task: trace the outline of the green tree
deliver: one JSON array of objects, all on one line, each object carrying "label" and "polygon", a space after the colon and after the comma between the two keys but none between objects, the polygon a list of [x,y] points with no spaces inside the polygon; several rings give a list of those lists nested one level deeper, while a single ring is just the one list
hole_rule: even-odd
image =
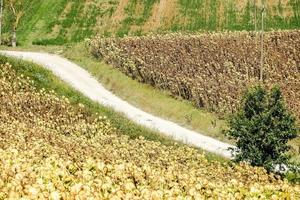
[{"label": "green tree", "polygon": [[235,156],[235,160],[239,162],[244,160],[254,166],[263,166],[269,171],[274,171],[274,167],[283,164],[288,164],[289,160],[288,150],[291,149],[287,142],[290,140],[297,137],[298,129],[296,125],[296,120],[285,106],[281,92],[279,87],[274,87],[269,93],[261,86],[256,86],[247,92],[244,97],[241,109],[233,116],[229,119],[229,129],[225,132],[230,138],[236,140],[237,149],[233,149]]}]

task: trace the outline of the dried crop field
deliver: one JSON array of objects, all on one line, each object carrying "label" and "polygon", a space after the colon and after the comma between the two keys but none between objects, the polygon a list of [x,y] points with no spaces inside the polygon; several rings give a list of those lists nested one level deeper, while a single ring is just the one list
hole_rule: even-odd
[{"label": "dried crop field", "polygon": [[66,97],[58,97],[55,93],[36,89],[32,80],[22,75],[17,74],[9,64],[0,65],[0,199],[84,199],[88,198],[103,199],[176,199],[212,198],[233,199],[257,198],[268,199],[300,199],[300,185],[292,185],[271,175],[268,175],[264,169],[251,167],[243,164],[237,165],[228,162],[224,163],[208,161],[202,153],[195,149],[184,146],[165,146],[158,142],[153,142],[140,138],[133,140],[124,135],[117,134],[117,130],[103,117],[88,112],[82,104],[77,105],[71,104]]},{"label": "dried crop field", "polygon": [[[260,34],[256,38],[254,33],[244,32],[229,32],[225,33],[211,33],[195,35],[171,34],[163,36],[156,35],[141,37],[129,37],[121,39],[117,38],[105,38],[97,37],[91,40],[91,52],[97,57],[103,59],[129,76],[142,82],[150,84],[158,88],[169,90],[172,94],[194,102],[196,106],[217,112],[221,114],[226,114],[236,110],[242,95],[246,88],[259,82],[260,72],[260,60],[261,56]],[[285,31],[269,32],[264,35],[264,53],[263,84],[269,87],[277,83],[282,88],[286,101],[289,107],[300,120],[300,31]]]}]

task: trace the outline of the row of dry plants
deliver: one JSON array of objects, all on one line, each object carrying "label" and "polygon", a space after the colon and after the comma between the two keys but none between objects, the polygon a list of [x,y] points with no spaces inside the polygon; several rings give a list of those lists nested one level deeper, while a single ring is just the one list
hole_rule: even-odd
[{"label": "row of dry plants", "polygon": [[[95,37],[90,43],[92,54],[99,58],[104,59],[107,63],[111,64],[129,76],[142,82],[150,84],[158,88],[169,90],[175,96],[179,96],[185,99],[192,101],[196,106],[214,111],[223,115],[233,112],[237,109],[243,93],[248,87],[258,83],[260,77],[261,57],[261,53],[260,34],[245,32],[229,32],[225,33],[210,33],[194,35],[172,34],[162,36],[158,35],[141,37],[113,38],[107,38]],[[268,88],[272,85],[277,84],[281,87],[288,105],[299,120],[300,118],[300,31],[279,31],[266,33],[264,37],[264,53],[263,82]]]},{"label": "row of dry plants", "polygon": [[0,199],[51,199],[55,200],[64,199],[166,199],[300,199],[300,185],[293,185],[271,174],[267,174],[263,168],[253,167],[243,164],[212,162],[208,161],[205,156],[196,149],[185,146],[174,145],[166,146],[158,142],[148,141],[142,138],[132,139],[125,135],[118,134],[106,118],[89,112],[83,104],[73,105],[67,98],[58,96],[53,92],[35,88],[31,80],[15,72],[9,64],[0,65]]}]

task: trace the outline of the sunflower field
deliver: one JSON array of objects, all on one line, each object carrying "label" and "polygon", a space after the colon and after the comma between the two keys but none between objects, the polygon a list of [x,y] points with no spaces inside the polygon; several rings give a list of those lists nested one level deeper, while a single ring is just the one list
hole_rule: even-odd
[{"label": "sunflower field", "polygon": [[[274,85],[279,85],[281,88],[288,106],[293,112],[299,120],[300,114],[300,31],[278,31],[268,32],[262,37],[261,33],[245,32],[207,33],[189,35],[183,34],[152,35],[140,37],[110,38],[103,38],[98,36],[89,41],[91,52],[96,57],[101,59],[115,67],[134,79],[151,85],[158,88],[170,91],[172,95],[181,97],[191,101],[198,107],[207,109],[218,113],[222,116],[236,111],[240,102],[242,95],[248,87],[257,84],[260,80],[261,70],[262,72],[262,83],[269,88]],[[260,63],[263,54],[263,67]]]}]

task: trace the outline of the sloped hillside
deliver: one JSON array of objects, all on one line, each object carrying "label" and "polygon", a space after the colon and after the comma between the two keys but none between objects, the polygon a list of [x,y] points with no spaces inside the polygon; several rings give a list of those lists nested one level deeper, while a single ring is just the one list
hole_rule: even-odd
[{"label": "sloped hillside", "polygon": [[165,146],[158,142],[151,142],[141,138],[133,140],[123,135],[118,135],[116,131],[105,118],[88,112],[82,104],[76,105],[70,104],[68,99],[64,97],[58,97],[55,93],[36,89],[30,79],[21,74],[16,73],[11,65],[1,63],[0,71],[0,199],[18,199],[22,198],[31,199],[83,199],[87,198],[106,199],[174,199],[211,198],[234,199],[256,198],[269,199],[300,199],[300,185],[293,185],[267,174],[262,168],[255,168],[243,164],[237,165],[228,162],[224,163],[208,161],[203,154],[192,148],[180,146]]},{"label": "sloped hillside", "polygon": [[[256,17],[258,29],[261,25],[261,0],[250,0],[230,0],[226,1],[220,0],[54,0],[26,0],[26,13],[22,20],[18,31],[20,41],[24,43],[47,44],[63,44],[69,42],[78,42],[97,33],[101,33],[104,35],[122,36],[128,34],[139,35],[151,32],[188,31],[196,31],[207,30],[211,31],[230,30],[255,30],[254,22]],[[266,3],[267,7],[266,14],[266,29],[294,29],[300,27],[300,2],[297,0],[271,0]],[[6,14],[4,28],[8,33],[11,29],[9,21],[10,15]]]}]

